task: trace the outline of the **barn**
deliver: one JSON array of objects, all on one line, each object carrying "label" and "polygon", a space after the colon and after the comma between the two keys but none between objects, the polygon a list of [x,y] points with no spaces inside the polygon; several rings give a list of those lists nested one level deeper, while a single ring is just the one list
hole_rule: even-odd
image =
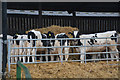
[{"label": "barn", "polygon": [[[119,32],[120,32],[119,25],[120,27],[120,18],[119,13],[120,9],[120,2],[6,2],[8,3],[3,3],[4,5],[3,6],[5,11],[3,11],[3,20],[5,17],[5,22],[3,22],[3,25],[8,27],[3,29],[3,34],[5,34],[3,40],[7,39],[5,38],[7,34],[11,35],[18,34],[22,34],[26,33],[26,31],[33,29],[46,28],[50,26],[55,25],[64,27],[66,26],[70,26],[74,28],[78,28],[79,32],[83,33],[81,34],[86,34],[102,32],[115,30]],[[71,64],[65,63],[63,66],[65,67],[56,71],[61,73],[60,75],[58,72],[57,76],[49,77],[52,76],[49,74],[55,74],[55,72],[50,71],[52,70],[48,70],[48,71],[43,69],[44,67],[43,66],[46,66],[50,66],[51,69],[52,63],[46,63],[45,61],[45,64],[41,63],[42,65],[44,65],[42,66],[40,65],[33,65],[38,67],[42,70],[44,70],[41,72],[45,72],[45,74],[49,76],[48,78],[62,78],[62,77],[66,78],[70,78],[71,74],[70,76],[70,71],[69,73],[68,71],[69,75],[66,76],[62,75],[62,71],[60,70],[64,70],[64,68],[69,71],[68,67],[65,66],[66,64],[71,70],[70,65]],[[37,15],[25,14],[20,14],[10,13],[6,14],[6,10],[8,9],[19,10],[30,10],[37,11],[38,13]],[[65,11],[71,16],[61,15],[43,15],[43,11]],[[89,65],[89,66],[85,68],[89,68],[88,70],[82,71],[84,72],[89,71],[89,73],[91,73],[93,72],[95,76],[95,72],[90,68],[91,63],[85,64],[83,65],[79,63],[73,62],[71,63],[72,68],[74,66],[73,64],[77,65],[78,67],[83,66],[82,70],[83,68],[84,70],[85,65]],[[116,65],[112,66],[113,67],[107,65],[105,68],[109,67],[111,69],[107,70],[111,73],[110,75],[112,75],[114,71],[117,75],[117,67]],[[119,14],[118,15],[119,16],[112,16],[108,14],[105,16],[98,16],[100,15],[99,13],[105,14],[105,13],[109,12],[114,14],[115,13]],[[77,12],[81,12],[82,13],[87,12],[88,16],[84,15],[77,16]],[[5,72],[5,69],[6,65],[7,61],[4,59],[7,54],[5,55],[4,53],[4,58],[3,58],[6,62],[6,63],[3,63],[3,68],[4,66],[3,72]],[[97,65],[101,66],[98,70],[102,70],[102,65],[104,66],[104,63],[101,62]],[[91,14],[88,13],[92,12],[97,13],[97,11],[99,15],[95,16]],[[5,48],[6,44],[4,44],[3,47],[3,52],[6,53]],[[112,78],[114,75],[112,76],[107,75],[105,78]],[[57,63],[55,63],[56,66],[63,67]],[[39,76],[42,78],[47,78],[46,76],[44,77],[42,77],[42,75],[37,75]],[[94,77],[93,75],[89,75],[88,78],[90,77]],[[27,63],[26,65],[27,67],[31,69]],[[116,69],[113,71],[111,71],[114,67]],[[12,72],[14,73],[17,71],[13,70]],[[15,70],[15,67],[11,65],[13,69],[14,68]],[[10,69],[10,65],[8,65],[9,70]],[[53,71],[56,69],[54,66]],[[101,79],[102,75],[100,77],[98,74],[97,77],[99,76]],[[76,78],[76,76],[72,77],[71,78]],[[114,64],[114,62],[111,62],[111,64]],[[80,75],[79,78],[82,77],[82,75]],[[117,78],[117,77],[116,74],[115,77],[113,78]],[[97,63],[94,63],[95,66]],[[12,64],[10,63],[8,62],[8,64]],[[15,74],[13,74],[14,76],[15,78]],[[44,75],[44,73],[41,73],[42,74]],[[49,69],[49,67],[46,68]],[[87,73],[86,73],[87,75],[89,74]],[[8,57],[9,59],[9,54]],[[77,77],[78,79],[78,74]],[[100,73],[102,74],[102,72]],[[106,73],[105,71],[104,73]],[[85,75],[84,77],[86,77]],[[9,50],[9,47],[8,48]],[[77,69],[76,70],[77,72]],[[96,76],[95,77],[96,79]]]}]

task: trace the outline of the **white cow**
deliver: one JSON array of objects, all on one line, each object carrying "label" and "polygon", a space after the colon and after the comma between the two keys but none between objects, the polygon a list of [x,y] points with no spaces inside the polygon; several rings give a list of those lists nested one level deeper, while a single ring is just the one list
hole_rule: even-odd
[{"label": "white cow", "polygon": [[[80,40],[75,39],[74,41],[74,45],[83,46],[90,46],[92,47],[87,47],[83,48],[85,47],[80,47],[78,48],[81,53],[81,55],[80,59],[82,60],[81,63],[85,62],[84,61],[84,53],[87,52],[98,52],[106,50],[106,47],[104,46],[95,47],[92,45],[98,45],[111,44],[109,45],[114,44],[116,44],[117,39],[115,38],[110,38],[106,40],[107,39],[91,39],[94,37],[99,37],[97,38],[102,37],[116,37],[117,36],[117,32],[115,31],[109,31],[100,33],[90,34],[85,34],[79,35],[79,32],[77,31],[73,31],[73,33],[70,32],[69,34],[72,34],[74,38],[91,38],[89,39],[84,40],[82,39],[78,39]],[[116,51],[116,53],[114,54],[111,53],[111,58],[113,58],[114,56],[118,59],[116,60],[119,61],[118,57],[119,59],[119,54],[117,48],[117,46],[108,46],[107,48],[111,51]],[[93,58],[95,58],[95,55],[93,55]]]}]

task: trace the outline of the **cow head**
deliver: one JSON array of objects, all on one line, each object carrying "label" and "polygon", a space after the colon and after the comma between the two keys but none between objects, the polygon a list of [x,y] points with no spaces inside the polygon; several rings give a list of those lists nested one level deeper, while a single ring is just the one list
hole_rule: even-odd
[{"label": "cow head", "polygon": [[[67,33],[71,35],[72,35],[73,38],[79,38],[80,33],[78,32],[80,31],[74,31],[72,32]],[[78,43],[80,39],[73,39],[75,40],[71,40],[73,41],[73,45],[78,45]]]},{"label": "cow head", "polygon": [[[59,38],[70,38],[64,33],[60,33],[59,35],[58,33],[56,37]],[[63,45],[65,45],[65,42],[67,41],[67,45],[69,45],[69,40],[63,40],[62,39],[62,43],[61,44],[61,40],[57,40],[60,42],[60,46]]]},{"label": "cow head", "polygon": [[[53,32],[49,31],[48,32],[46,35],[48,36],[46,37],[50,39],[55,38],[55,36]],[[51,46],[54,46],[55,40],[49,40]]]},{"label": "cow head", "polygon": [[13,39],[17,39],[18,38],[18,34],[14,34],[16,35],[13,35]]},{"label": "cow head", "polygon": [[[50,46],[50,41],[48,40],[41,40],[41,41],[43,44],[43,46]],[[45,32],[44,34],[40,34],[42,35],[42,39],[47,39],[47,34]]]}]

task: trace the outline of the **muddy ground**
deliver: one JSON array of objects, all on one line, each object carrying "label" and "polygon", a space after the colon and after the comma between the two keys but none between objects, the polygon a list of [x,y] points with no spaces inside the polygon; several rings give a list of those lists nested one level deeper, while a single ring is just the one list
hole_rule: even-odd
[{"label": "muddy ground", "polygon": [[[64,62],[63,64],[59,63],[47,63],[31,64],[25,64],[25,65],[29,70],[32,77],[33,78],[118,78],[118,65],[108,65],[110,64],[117,64],[117,62],[115,61],[109,61],[107,65],[107,62],[105,61],[100,61],[98,62],[87,62],[87,64],[83,63],[82,65],[80,62]],[[16,65],[11,65],[11,70],[10,74],[11,78],[16,78]],[[23,73],[22,75],[24,75]]]}]

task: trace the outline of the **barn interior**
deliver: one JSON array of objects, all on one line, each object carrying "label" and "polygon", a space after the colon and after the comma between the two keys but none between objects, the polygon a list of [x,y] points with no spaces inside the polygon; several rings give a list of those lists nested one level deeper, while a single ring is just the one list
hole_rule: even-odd
[{"label": "barn interior", "polygon": [[[102,32],[110,30],[118,30],[116,31],[120,32],[120,27],[119,29],[120,23],[120,16],[76,16],[76,11],[83,12],[120,12],[120,2],[71,2],[32,2],[7,2],[7,9],[22,10],[37,10],[39,13],[39,15],[18,14],[7,14],[7,34],[11,34],[12,35],[18,33],[18,34],[22,34],[31,29],[47,28],[48,27],[52,25],[56,25],[64,27],[66,26],[70,26],[74,28],[78,28],[81,33],[86,34],[91,33]],[[61,78],[64,76],[64,78],[69,78],[70,75],[73,78],[76,77],[78,78],[83,76],[83,78],[87,77],[88,79],[89,77],[96,78],[100,78],[103,76],[103,78],[113,77],[116,78],[118,77],[117,74],[118,67],[116,66],[108,67],[111,69],[107,69],[108,66],[103,66],[108,70],[104,72],[104,73],[108,73],[107,76],[100,75],[100,74],[104,74],[101,72],[98,76],[97,74],[96,76],[94,71],[96,68],[93,70],[91,68],[82,72],[89,72],[90,74],[94,73],[94,74],[89,76],[83,75],[85,76],[81,75],[83,74],[75,76],[75,73],[73,77],[70,74],[66,76],[63,75],[59,73],[51,72],[51,70],[45,72],[45,67],[43,70],[43,67],[38,67],[44,72],[40,74],[47,74],[47,77],[45,76],[41,77],[44,78]],[[45,11],[67,11],[70,15],[72,12],[72,16],[54,16],[42,15],[42,11],[44,10]],[[14,70],[11,72],[14,72],[12,77],[13,77],[17,76],[15,74],[14,75],[16,67],[12,66]],[[43,76],[41,75],[35,75],[31,77],[36,77]],[[58,72],[65,69],[65,67],[63,68],[56,71]],[[77,64],[79,68],[83,65],[77,63]],[[35,70],[32,72],[32,68],[28,66],[31,70],[31,73],[35,72]],[[94,65],[90,64],[91,66],[95,66],[96,65],[94,62]],[[106,69],[102,69],[102,67],[99,68],[104,71]],[[100,63],[100,65],[105,65],[104,64],[104,63]],[[48,66],[50,64],[45,65],[44,63],[44,66]],[[85,65],[82,68],[83,70],[86,65]],[[56,66],[62,66],[57,64]],[[54,76],[54,74],[57,74],[57,76]],[[112,72],[111,70],[114,68],[114,69]],[[114,73],[115,73],[115,75],[111,75]],[[65,65],[66,63],[65,62],[64,67]],[[69,65],[68,62],[67,65]],[[97,66],[98,68],[99,66],[99,65]],[[73,65],[71,66],[74,67]],[[66,73],[67,75],[67,70]],[[53,75],[52,77],[50,76]],[[71,63],[73,64],[75,63]],[[35,64],[34,66],[36,66]],[[89,65],[88,67],[90,67]],[[69,73],[71,73],[70,71]],[[55,21],[57,22],[54,22]]]}]

